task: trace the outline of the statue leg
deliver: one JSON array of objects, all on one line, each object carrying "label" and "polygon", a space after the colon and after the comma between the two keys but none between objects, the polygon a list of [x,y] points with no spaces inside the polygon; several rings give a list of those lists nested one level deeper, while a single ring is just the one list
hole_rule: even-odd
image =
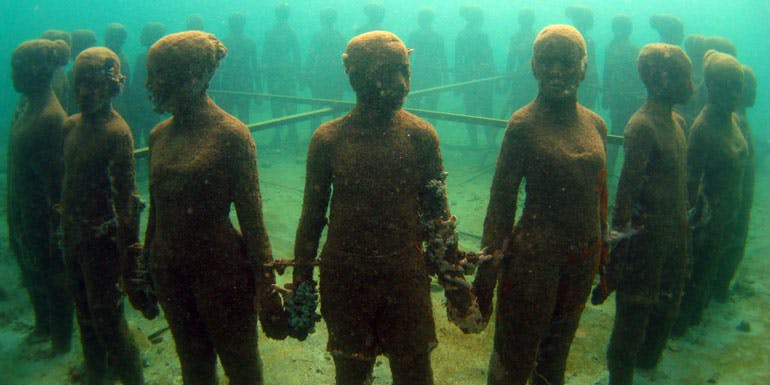
[{"label": "statue leg", "polygon": [[374,359],[362,359],[346,357],[337,354],[333,356],[335,367],[335,373],[336,385],[371,385],[373,380],[372,373],[375,361]]},{"label": "statue leg", "polygon": [[258,353],[257,336],[257,314],[254,282],[252,272],[245,264],[242,268],[231,271],[219,271],[215,268],[200,278],[197,288],[198,296],[198,308],[212,340],[213,345],[231,385],[254,385],[263,383],[262,363]]},{"label": "statue leg", "polygon": [[124,315],[123,300],[123,293],[118,289],[117,284],[120,279],[120,267],[117,246],[113,238],[115,233],[111,232],[97,237],[90,242],[86,242],[81,261],[86,262],[82,266],[88,304],[91,316],[91,321],[99,343],[103,345],[104,349],[110,357],[110,362],[124,385],[144,385],[143,368],[139,351],[130,332]]},{"label": "statue leg", "polygon": [[498,289],[497,311],[495,328],[494,347],[490,363],[487,385],[522,385],[526,384],[535,366],[541,342],[548,332],[557,298],[559,280],[560,258],[556,255],[548,255],[535,251],[531,251],[539,257],[531,257],[530,252],[522,253],[514,252],[515,257],[506,257],[503,263],[503,270]]},{"label": "statue leg", "polygon": [[531,379],[531,385],[563,385],[567,358],[593,281],[594,271],[594,257],[590,252],[586,252],[582,259],[563,263],[559,271],[557,296],[551,317],[547,323],[548,328],[540,343],[536,366]]},{"label": "statue leg", "polygon": [[618,292],[616,298],[616,310],[614,324],[607,352],[607,363],[610,374],[610,385],[633,385],[634,369],[637,357],[637,353],[643,342],[651,306],[642,304],[623,298],[622,292]]},{"label": "statue leg", "polygon": [[197,308],[193,285],[182,272],[170,268],[168,269],[153,269],[152,274],[155,290],[174,340],[182,371],[182,377],[185,385],[217,385],[216,368],[216,354],[211,340]]}]

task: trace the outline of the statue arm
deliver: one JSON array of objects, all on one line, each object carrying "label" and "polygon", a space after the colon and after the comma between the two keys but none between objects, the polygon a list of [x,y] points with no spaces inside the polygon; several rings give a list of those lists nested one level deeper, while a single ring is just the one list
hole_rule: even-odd
[{"label": "statue arm", "polygon": [[517,207],[518,189],[522,181],[526,155],[525,139],[522,133],[522,129],[514,123],[509,123],[504,136],[490,192],[490,197],[484,224],[482,239],[482,247],[487,248],[490,253],[502,251],[504,242],[512,231]]},{"label": "statue arm", "polygon": [[46,183],[45,188],[45,192],[49,217],[49,255],[56,258],[60,258],[60,252],[58,232],[60,224],[60,214],[56,208],[61,199],[61,190],[64,167],[63,160],[64,118],[63,114],[50,117],[47,122],[48,129],[44,130],[48,135],[43,139],[47,144],[48,147],[44,153],[44,159],[39,160],[43,162],[42,169],[45,174],[44,179]]},{"label": "statue arm", "polygon": [[706,159],[709,152],[701,130],[693,126],[688,142],[687,151],[687,182],[688,200],[690,208],[695,207],[695,202],[698,195],[702,178],[706,163]]},{"label": "statue arm", "polygon": [[[138,194],[135,182],[135,162],[133,154],[133,140],[127,125],[114,138],[112,158],[109,165],[109,172],[113,194],[113,202],[117,223],[117,244],[123,259],[132,257],[132,249],[137,247],[139,240],[139,216],[143,205]],[[125,273],[133,264],[128,260],[123,260],[123,267]]]},{"label": "statue arm", "polygon": [[[518,195],[518,190],[524,176],[525,161],[527,157],[526,139],[522,133],[522,127],[511,121],[505,132],[490,192],[490,198],[484,224],[482,239],[482,250],[491,255],[501,257],[505,251],[504,243],[509,238],[514,226]],[[478,301],[483,316],[488,319],[492,311],[492,298],[497,279],[499,264],[499,258],[492,258],[480,264],[473,285],[473,289]]]},{"label": "statue arm", "polygon": [[312,138],[309,147],[306,165],[306,178],[302,211],[297,230],[295,241],[295,266],[293,279],[295,283],[312,280],[313,268],[310,264],[317,256],[321,233],[327,223],[326,214],[331,193],[332,179],[332,167],[330,159],[329,146],[322,134],[320,134],[318,129]]},{"label": "statue arm", "polygon": [[[256,146],[248,130],[244,127],[240,127],[237,134],[233,138],[232,170],[233,184],[233,201],[241,231],[246,245],[248,258],[259,272],[266,263],[271,262],[273,258],[271,246],[264,222],[263,211],[256,157]],[[257,277],[270,280],[272,276],[272,269],[268,269],[270,277]]]},{"label": "statue arm", "polygon": [[639,202],[639,194],[644,190],[650,161],[650,156],[653,149],[654,142],[650,132],[651,128],[644,124],[637,124],[632,121],[627,126],[624,137],[624,161],[617,190],[613,212],[612,230],[621,231],[631,225],[632,216],[635,203]]}]

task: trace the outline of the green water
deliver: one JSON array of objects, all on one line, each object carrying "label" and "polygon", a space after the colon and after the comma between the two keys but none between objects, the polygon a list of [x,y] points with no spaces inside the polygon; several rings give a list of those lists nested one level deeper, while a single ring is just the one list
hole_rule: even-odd
[{"label": "green water", "polygon": [[[710,305],[703,325],[690,331],[685,337],[671,341],[656,372],[638,375],[638,384],[770,384],[770,258],[770,189],[770,172],[767,141],[770,124],[770,99],[767,92],[770,27],[770,1],[583,1],[594,10],[595,26],[590,33],[596,44],[599,67],[611,36],[609,21],[617,13],[629,14],[635,24],[631,40],[640,46],[658,38],[646,21],[651,13],[672,13],[683,19],[686,34],[722,35],[732,39],[738,48],[738,60],[753,67],[759,82],[758,103],[748,114],[758,146],[756,193],[746,257],[734,281],[738,284],[727,304]],[[0,73],[9,74],[10,52],[20,42],[37,36],[45,29],[93,28],[99,36],[108,22],[122,22],[130,31],[125,50],[131,59],[141,51],[137,32],[146,21],[163,21],[170,32],[180,31],[188,14],[203,14],[207,30],[224,37],[228,14],[238,11],[247,15],[246,31],[261,48],[264,32],[272,22],[272,3],[237,1],[218,3],[199,1],[119,1],[108,3],[85,0],[72,4],[52,0],[3,4],[0,21],[5,33],[0,36]],[[45,358],[45,345],[27,346],[20,342],[32,324],[32,313],[12,256],[7,248],[5,209],[0,210],[0,284],[7,296],[0,300],[0,385],[56,385],[72,383],[71,369],[79,366],[82,358],[76,335],[72,353],[53,359]],[[498,147],[469,148],[464,124],[431,118],[439,133],[448,179],[448,192],[451,210],[457,216],[463,250],[477,250]],[[274,128],[255,133],[266,224],[276,257],[292,258],[294,234],[299,217],[304,183],[304,154],[269,147]],[[432,357],[436,384],[485,384],[494,324],[478,335],[466,336],[446,321],[442,292],[434,291],[433,300],[439,344]],[[259,348],[264,360],[266,384],[333,384],[334,365],[325,349],[326,331],[324,323],[306,342],[272,341],[261,335]],[[568,384],[607,384],[605,353],[615,311],[612,299],[600,307],[587,305],[568,360],[567,380]],[[536,10],[535,30],[552,23],[567,23],[563,8],[572,2],[502,1],[476,1],[486,12],[484,28],[489,34],[498,70],[503,72],[509,36],[516,30],[516,14],[523,5]],[[416,26],[416,13],[424,5],[436,9],[435,29],[444,35],[450,66],[453,61],[454,38],[463,25],[458,13],[460,1],[386,1],[385,27],[405,38]],[[181,384],[179,366],[169,332],[153,345],[144,337],[166,326],[163,318],[148,322],[131,309],[127,315],[142,349],[147,384]],[[304,53],[312,34],[318,29],[317,17],[320,1],[293,1],[291,19]],[[7,132],[17,97],[8,76],[0,76],[0,112],[0,156],[5,156]],[[360,10],[364,2],[336,0],[322,3],[338,9],[337,27],[347,38],[364,19]],[[463,113],[462,99],[450,91],[441,95],[439,111]],[[381,357],[375,369],[375,384],[390,384],[387,360]],[[146,158],[137,159],[139,192],[147,199]],[[252,123],[271,119],[269,103],[252,106]],[[312,127],[308,120],[297,122],[302,150],[306,147]],[[494,119],[511,113],[501,111],[506,94],[495,94]],[[5,194],[5,162],[0,165],[0,191]],[[620,168],[610,171],[609,185],[614,189]],[[735,330],[741,320],[750,323],[748,333]],[[299,89],[299,96],[309,97],[309,89]],[[302,104],[300,111],[316,109]],[[606,117],[608,111],[596,111]]]}]

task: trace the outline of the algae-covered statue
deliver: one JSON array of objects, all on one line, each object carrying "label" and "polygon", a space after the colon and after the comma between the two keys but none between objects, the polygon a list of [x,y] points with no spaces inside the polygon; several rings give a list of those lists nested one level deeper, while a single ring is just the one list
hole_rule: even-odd
[{"label": "algae-covered statue", "polygon": [[682,334],[690,326],[700,323],[711,294],[713,280],[718,268],[736,244],[744,241],[737,226],[744,197],[744,176],[749,158],[749,149],[738,122],[735,112],[741,101],[744,75],[740,63],[730,55],[709,49],[704,56],[704,83],[708,93],[708,100],[693,124],[688,142],[687,156],[689,204],[694,211],[690,225],[693,229],[693,261],[692,274],[686,285],[679,318],[674,330],[675,334]]},{"label": "algae-covered statue", "polygon": [[[71,60],[74,60],[84,50],[96,45],[97,41],[96,35],[92,30],[84,29],[76,29],[71,32],[70,35]],[[66,83],[70,88],[64,93],[64,97],[60,101],[65,111],[70,115],[79,112],[76,96],[73,89],[74,83],[74,72],[71,67],[66,74]]]},{"label": "algae-covered statue", "polygon": [[366,18],[366,22],[362,25],[358,25],[354,28],[354,32],[356,35],[361,34],[366,32],[384,30],[383,23],[386,14],[386,10],[382,2],[371,2],[366,4],[365,4],[362,10]]},{"label": "algae-covered statue", "polygon": [[7,214],[10,250],[15,256],[21,272],[21,281],[28,293],[34,312],[34,329],[25,341],[30,342],[51,340],[53,355],[65,353],[70,350],[73,320],[73,306],[65,285],[65,270],[55,235],[58,227],[58,216],[53,205],[59,201],[61,176],[58,162],[63,134],[63,125],[66,115],[52,88],[52,80],[57,70],[69,61],[69,46],[65,41],[33,40],[21,44],[13,51],[11,63],[14,88],[22,94],[9,134],[8,147]]},{"label": "algae-covered statue", "polygon": [[725,257],[720,262],[711,285],[711,297],[719,302],[726,302],[729,298],[730,284],[743,258],[747,241],[751,214],[754,198],[754,192],[756,165],[755,149],[752,131],[747,118],[746,111],[748,107],[752,107],[755,103],[757,83],[756,76],[750,67],[743,65],[744,81],[742,98],[736,112],[737,121],[748,147],[748,158],[745,165],[745,172],[743,182],[743,195],[736,223],[736,237]]},{"label": "algae-covered statue", "polygon": [[65,133],[63,149],[63,176],[61,200],[62,251],[67,268],[70,289],[74,298],[86,368],[85,384],[103,384],[107,379],[108,355],[110,367],[125,385],[143,385],[143,369],[138,349],[128,328],[124,314],[122,285],[132,304],[149,318],[155,317],[158,312],[154,298],[148,293],[139,261],[141,246],[139,242],[139,213],[143,205],[136,190],[132,135],[128,125],[112,107],[111,99],[121,92],[123,78],[119,58],[113,51],[103,47],[95,47],[83,51],[76,59],[74,66],[74,90],[81,113],[72,116],[65,121]]},{"label": "algae-covered statue", "polygon": [[[324,8],[319,13],[321,29],[315,32],[309,45],[307,58],[305,62],[306,82],[309,87],[314,98],[340,100],[347,87],[345,74],[339,67],[339,58],[345,47],[346,40],[340,32],[335,27],[338,15],[336,10],[332,8]],[[318,126],[317,122],[312,128]]]},{"label": "algae-covered statue", "polygon": [[198,14],[191,14],[187,16],[185,23],[185,30],[190,31],[203,31],[205,28],[205,22],[202,15]]},{"label": "algae-covered statue", "polygon": [[130,101],[130,96],[126,94],[131,88],[130,86],[132,78],[130,76],[131,72],[128,57],[123,50],[124,45],[128,36],[126,28],[121,23],[110,23],[106,28],[104,34],[104,46],[116,53],[120,59],[122,72],[126,78],[124,82],[124,92],[113,100],[113,107],[124,117],[128,116],[128,104]]},{"label": "algae-covered statue", "polygon": [[598,70],[598,62],[596,59],[596,49],[595,44],[592,38],[588,33],[593,27],[594,23],[594,14],[592,9],[586,6],[580,5],[574,5],[566,7],[565,11],[566,16],[571,20],[573,26],[580,32],[584,39],[586,44],[587,60],[586,76],[578,92],[578,99],[581,104],[591,110],[596,109],[596,104],[601,88]]},{"label": "algae-covered statue", "polygon": [[675,16],[670,14],[655,14],[650,17],[649,21],[651,28],[655,29],[659,34],[660,41],[667,44],[676,45],[681,45],[684,38],[684,26],[682,20]]},{"label": "algae-covered statue", "polygon": [[[632,31],[632,24],[630,16],[618,15],[612,18],[613,39],[606,48],[603,75],[603,81],[602,104],[603,108],[609,110],[611,122],[610,132],[615,135],[623,135],[624,126],[637,109],[644,101],[644,87],[636,70],[636,63],[639,50],[629,39]],[[607,154],[608,173],[612,174],[615,168],[615,163],[620,146],[615,144],[609,144]]]},{"label": "algae-covered statue", "polygon": [[146,146],[146,139],[151,129],[163,119],[158,111],[154,111],[147,91],[145,87],[147,76],[146,60],[150,46],[166,34],[166,28],[162,23],[156,22],[149,22],[143,26],[140,35],[140,43],[144,50],[136,56],[134,63],[132,81],[129,85],[128,96],[129,100],[127,121],[129,121],[136,146],[141,147]]},{"label": "algae-covered statue", "polygon": [[[262,54],[262,65],[266,89],[269,94],[294,96],[297,92],[301,60],[299,46],[299,39],[296,31],[289,22],[291,12],[288,3],[280,2],[275,6],[275,22],[265,33]],[[273,118],[294,114],[298,111],[295,103],[277,99],[270,99],[271,113]],[[294,123],[289,123],[286,128],[285,143],[288,148],[296,152],[299,148],[298,143],[299,138]],[[270,147],[277,148],[281,147],[281,128],[276,128]]]},{"label": "algae-covered statue", "polygon": [[[488,33],[482,29],[484,18],[483,9],[477,6],[462,6],[459,13],[466,22],[466,26],[457,35],[455,41],[455,58],[454,62],[455,82],[465,82],[490,77],[496,74],[493,51]],[[464,87],[460,90],[462,94],[466,114],[489,117],[493,116],[493,101],[494,87],[489,84],[480,83]],[[491,147],[495,146],[498,128],[486,127],[484,131],[487,146]],[[478,128],[468,123],[467,128],[469,144],[475,148],[478,144]]]},{"label": "algae-covered statue", "polygon": [[[444,40],[443,36],[434,30],[433,25],[435,13],[432,9],[426,8],[419,11],[418,16],[418,23],[419,27],[410,34],[407,42],[414,51],[410,57],[410,64],[412,72],[412,86],[418,90],[436,87],[448,82],[448,71]],[[439,92],[432,92],[424,95],[414,95],[410,97],[410,106],[432,110],[437,110],[439,99]]]},{"label": "algae-covered statue", "polygon": [[611,385],[633,385],[634,366],[652,370],[659,360],[678,311],[685,276],[687,231],[686,140],[683,127],[685,123],[681,116],[672,111],[673,105],[686,102],[693,93],[693,85],[690,78],[691,64],[684,52],[677,46],[659,43],[645,46],[639,55],[638,64],[639,73],[648,90],[647,102],[635,112],[626,126],[624,136],[624,161],[615,201],[612,225],[613,235],[636,231],[635,235],[618,244],[610,253],[603,282],[594,290],[593,303],[601,302],[613,288],[617,290],[615,320],[607,355]]},{"label": "algae-covered statue", "polygon": [[[605,247],[607,198],[605,156],[606,126],[600,117],[577,103],[578,88],[585,75],[587,58],[585,41],[575,27],[553,24],[540,31],[534,43],[532,66],[539,90],[533,102],[513,114],[506,129],[490,193],[490,199],[484,226],[482,245],[490,254],[502,256],[480,266],[473,284],[482,313],[487,318],[491,316],[493,291],[499,280],[494,348],[490,362],[488,384],[558,384],[563,384],[567,356],[602,253]],[[526,199],[521,217],[515,222],[518,192],[522,182],[526,180]]]},{"label": "algae-covered statue", "polygon": [[[257,313],[268,336],[286,337],[280,328],[286,323],[279,295],[270,289],[275,280],[272,270],[264,265],[272,260],[271,247],[264,224],[254,141],[245,125],[216,105],[206,93],[209,83],[226,51],[225,46],[211,34],[198,31],[187,31],[166,36],[151,46],[147,61],[148,76],[147,87],[156,108],[173,115],[153,128],[149,138],[149,182],[150,198],[148,224],[145,239],[145,249],[156,293],[170,327],[179,356],[184,384],[216,384],[216,363],[218,357],[232,385],[263,384],[262,367],[257,348]],[[231,206],[236,210],[240,231],[235,229],[229,218]]]},{"label": "algae-covered statue", "polygon": [[[439,240],[427,247],[438,246],[429,255],[457,255],[457,245],[449,240],[453,219],[450,215],[444,189],[444,174],[437,135],[431,124],[401,109],[410,87],[409,51],[398,37],[389,32],[375,31],[356,36],[348,44],[342,59],[357,97],[356,107],[346,115],[321,125],[315,132],[309,146],[304,200],[295,243],[294,287],[313,281],[311,261],[316,261],[322,229],[328,224],[328,234],[320,256],[320,289],[323,315],[329,331],[328,349],[332,354],[336,369],[336,384],[369,384],[376,357],[382,353],[389,357],[394,384],[433,384],[430,353],[437,343],[431,305],[429,271],[422,252],[423,241]],[[446,285],[450,316],[460,325],[472,324],[475,302],[461,273],[448,267],[438,277]]]},{"label": "algae-covered statue", "polygon": [[[725,37],[715,36],[690,35],[685,41],[685,48],[693,63],[693,80],[695,84],[695,94],[687,104],[681,106],[680,110],[690,126],[693,126],[695,120],[703,107],[707,103],[708,93],[703,77],[704,54],[709,50],[713,50],[727,54],[733,57],[737,57],[737,49],[733,42]],[[689,127],[687,132],[689,135]]]},{"label": "algae-covered statue", "polygon": [[[256,42],[244,33],[245,26],[247,21],[245,15],[238,13],[234,13],[228,17],[228,23],[229,33],[222,40],[228,49],[228,57],[224,60],[216,78],[221,89],[229,91],[236,91],[249,93],[262,91],[260,69],[258,63]],[[245,95],[224,94],[216,98],[224,109],[235,116],[243,122],[248,124],[252,121],[250,113],[252,97]]]},{"label": "algae-covered statue", "polygon": [[517,110],[531,101],[533,97],[537,92],[537,84],[531,73],[531,48],[537,32],[534,28],[535,18],[534,10],[530,8],[521,8],[518,13],[518,20],[519,30],[512,35],[509,41],[507,58],[506,71],[511,77],[506,86],[509,94],[502,111],[501,116],[505,118],[509,117],[512,112]]},{"label": "algae-covered statue", "polygon": [[[63,67],[58,67],[54,73],[52,81],[52,88],[60,103],[64,101],[67,96],[66,92],[70,92],[70,85]],[[53,41],[62,40],[67,43],[68,47],[72,44],[70,33],[60,30],[46,30],[40,35],[40,39],[45,39]]]}]

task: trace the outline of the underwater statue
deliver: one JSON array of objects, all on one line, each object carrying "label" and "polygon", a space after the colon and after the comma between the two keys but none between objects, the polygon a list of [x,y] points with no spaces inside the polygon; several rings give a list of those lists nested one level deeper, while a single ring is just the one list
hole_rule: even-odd
[{"label": "underwater statue", "polygon": [[383,23],[386,11],[382,2],[371,2],[364,5],[362,10],[367,20],[365,24],[357,26],[354,30],[354,34],[358,35],[366,32],[384,30]]},{"label": "underwater statue", "polygon": [[[272,261],[271,247],[263,220],[262,201],[259,187],[255,144],[246,126],[215,104],[205,91],[226,51],[225,46],[211,34],[198,31],[188,31],[165,36],[151,47],[147,61],[148,76],[147,87],[156,108],[173,115],[153,128],[149,140],[149,182],[150,198],[148,224],[145,239],[145,249],[155,291],[170,327],[181,365],[183,384],[217,384],[216,365],[218,358],[231,385],[263,384],[262,364],[257,349],[257,320],[259,308],[278,309],[274,314],[261,313],[263,328],[269,336],[273,336],[270,321],[285,321],[279,295],[270,288],[276,282],[272,270],[264,265]],[[235,229],[229,217],[231,206],[235,208],[241,231]]]},{"label": "underwater statue", "polygon": [[743,93],[736,112],[736,117],[739,127],[748,147],[748,158],[745,164],[745,169],[743,178],[742,197],[735,225],[736,236],[735,241],[726,252],[726,256],[719,261],[711,287],[711,297],[719,302],[727,302],[729,295],[730,284],[744,256],[750,221],[751,211],[754,199],[754,190],[756,166],[755,149],[752,132],[746,114],[746,110],[754,105],[756,97],[757,85],[756,76],[750,67],[743,65],[742,67],[744,76]]},{"label": "underwater statue", "polygon": [[749,156],[749,148],[734,113],[741,103],[744,74],[740,63],[730,55],[709,49],[704,56],[704,83],[708,93],[708,100],[692,126],[688,142],[687,158],[689,203],[693,211],[691,215],[693,265],[691,275],[686,285],[679,318],[673,332],[677,335],[683,334],[689,326],[699,324],[712,292],[712,283],[719,267],[730,254],[730,250],[742,241],[738,224],[744,197],[744,177]]},{"label": "underwater statue", "polygon": [[187,31],[203,31],[205,26],[204,20],[201,14],[192,14],[187,16],[185,23],[185,27]]},{"label": "underwater statue", "polygon": [[140,35],[140,44],[145,50],[136,56],[133,69],[132,81],[129,85],[129,89],[127,95],[129,98],[128,114],[127,119],[132,130],[135,145],[138,147],[146,146],[146,138],[150,130],[159,122],[163,119],[159,112],[154,111],[149,95],[145,87],[147,76],[147,70],[146,63],[149,47],[166,34],[166,29],[163,24],[156,22],[149,22],[143,26]]},{"label": "underwater statue", "polygon": [[[443,165],[436,131],[429,123],[403,110],[402,106],[410,87],[408,50],[400,39],[390,32],[376,31],[356,36],[348,44],[342,59],[357,97],[356,105],[347,115],[323,124],[315,132],[309,145],[304,201],[295,241],[294,288],[313,281],[313,262],[320,257],[320,277],[321,311],[329,332],[327,347],[334,359],[337,385],[361,385],[370,383],[376,357],[382,353],[389,358],[394,385],[433,385],[430,355],[437,342],[431,304],[429,270],[423,252],[422,242],[443,244],[429,252],[440,265],[444,253],[457,255],[457,244],[449,239],[454,220],[450,215],[446,198]],[[461,274],[439,266],[439,281],[445,284],[450,320],[462,328],[472,327],[475,300]],[[328,236],[319,254],[319,241],[323,230],[328,224]]]},{"label": "underwater statue", "polygon": [[594,41],[588,34],[594,24],[594,12],[588,7],[580,5],[571,5],[564,10],[566,15],[571,21],[573,26],[580,32],[584,39],[586,44],[587,58],[587,66],[585,78],[578,92],[578,99],[581,104],[591,110],[596,109],[596,104],[601,88],[598,70],[598,62],[596,59],[596,49]]},{"label": "underwater statue", "polygon": [[121,92],[123,79],[118,56],[106,47],[94,47],[83,51],[74,62],[74,88],[81,113],[72,116],[64,122],[65,134],[63,148],[63,175],[61,205],[62,250],[68,274],[68,283],[74,299],[85,364],[85,385],[106,385],[108,378],[108,356],[110,369],[126,385],[144,385],[142,364],[139,351],[130,332],[124,314],[123,301],[124,291],[134,307],[143,312],[146,317],[153,318],[158,314],[158,309],[143,280],[140,259],[142,248],[139,242],[139,215],[143,205],[136,190],[132,135],[128,125],[112,107],[111,99]]},{"label": "underwater statue", "polygon": [[686,37],[683,44],[685,51],[692,63],[692,73],[691,77],[695,87],[695,93],[686,104],[676,107],[676,111],[681,114],[686,121],[685,134],[687,138],[689,135],[689,129],[692,124],[705,103],[706,99],[706,93],[703,84],[703,56],[708,49],[706,44],[708,37],[698,34],[693,34]]},{"label": "underwater statue", "polygon": [[614,205],[611,238],[623,237],[623,233],[637,232],[613,248],[604,267],[604,278],[594,291],[591,303],[598,304],[613,290],[617,289],[615,321],[607,354],[611,385],[632,385],[635,366],[645,369],[654,369],[661,356],[673,324],[676,320],[685,277],[687,229],[687,209],[686,140],[683,127],[685,123],[683,118],[672,111],[673,105],[686,102],[693,93],[693,85],[690,76],[692,63],[679,46],[660,43],[646,45],[639,54],[638,65],[639,73],[648,91],[647,101],[633,115],[625,128],[624,137],[625,156]]},{"label": "underwater statue", "polygon": [[[288,3],[282,2],[275,5],[275,23],[265,32],[262,56],[262,65],[265,83],[268,94],[295,96],[297,92],[301,62],[298,37],[294,28],[289,24],[290,10]],[[297,105],[293,102],[275,99],[270,100],[272,117],[276,118],[297,113]],[[299,151],[298,135],[294,123],[289,123],[286,128],[285,143],[288,149],[295,152]],[[270,146],[273,150],[281,147],[281,128],[276,128]]]},{"label": "underwater statue", "polygon": [[[493,289],[498,285],[494,345],[487,382],[491,385],[536,384],[564,384],[564,371],[570,347],[601,256],[605,249],[607,197],[605,158],[606,125],[600,117],[577,102],[578,87],[585,76],[587,55],[585,42],[577,29],[566,25],[551,25],[540,31],[534,43],[532,66],[539,90],[534,101],[513,114],[506,129],[492,185],[483,234],[482,245],[488,253],[499,257],[479,266],[473,288],[483,315],[488,319],[492,312]],[[522,181],[526,179],[526,199],[521,217],[515,222],[518,192]]]},{"label": "underwater statue", "polygon": [[[460,10],[460,16],[466,21],[466,25],[458,34],[455,41],[455,82],[464,82],[494,76],[496,71],[492,49],[488,33],[482,30],[484,18],[483,10],[477,6],[463,6]],[[493,117],[493,98],[494,88],[493,83],[478,83],[473,85],[465,86],[458,92],[462,93],[466,115]],[[486,145],[491,147],[495,145],[498,129],[493,127],[485,128]],[[474,147],[478,146],[477,127],[467,124],[469,145]]]},{"label": "underwater statue", "polygon": [[537,32],[534,28],[535,14],[531,8],[522,8],[518,13],[518,20],[519,30],[512,35],[509,41],[506,71],[511,77],[507,84],[507,91],[509,95],[500,116],[504,118],[509,117],[512,112],[517,110],[530,102],[537,93],[537,84],[531,73],[531,65],[532,43],[535,39]]},{"label": "underwater statue", "polygon": [[[70,86],[65,72],[63,66],[61,67],[57,67],[53,75],[52,83],[52,87],[57,98],[60,103],[67,97],[67,92],[70,92]],[[53,41],[62,40],[66,42],[68,47],[72,45],[71,36],[68,32],[60,30],[46,30],[40,35],[40,39],[44,39]]]},{"label": "underwater statue", "polygon": [[[435,19],[435,12],[431,9],[426,8],[419,11],[418,16],[418,29],[411,33],[407,41],[410,47],[414,50],[410,56],[411,77],[412,81],[411,87],[419,90],[436,87],[448,82],[448,71],[444,40],[443,36],[433,29],[433,23]],[[422,95],[414,95],[409,98],[409,106],[416,108],[424,108],[430,110],[437,110],[440,93],[434,92]]]},{"label": "underwater statue", "polygon": [[659,33],[660,42],[673,45],[681,45],[685,36],[683,22],[676,16],[668,14],[653,14],[649,20],[650,26]]},{"label": "underwater statue", "polygon": [[70,53],[68,44],[62,40],[53,41],[40,39],[24,42],[13,51],[11,62],[11,74],[15,90],[22,94],[8,137],[7,182],[7,211],[9,246],[20,268],[22,285],[27,290],[34,314],[34,328],[25,342],[52,341],[52,355],[64,354],[70,350],[73,324],[73,304],[66,287],[65,269],[58,245],[57,231],[60,219],[53,207],[60,199],[61,175],[59,164],[60,151],[63,135],[63,125],[66,115],[52,88],[52,80],[57,70],[68,62]]},{"label": "underwater statue", "polygon": [[[617,15],[612,20],[612,29],[614,36],[613,40],[606,46],[603,79],[602,108],[609,110],[611,122],[610,133],[622,136],[624,128],[629,119],[644,101],[644,87],[636,70],[636,64],[639,48],[629,41],[632,30],[632,25],[630,17],[623,15]],[[620,146],[615,144],[609,144],[607,154],[607,164],[608,172],[612,175]]]},{"label": "underwater statue", "polygon": [[131,97],[127,94],[131,89],[131,78],[129,74],[131,74],[128,57],[122,50],[128,35],[126,28],[122,24],[116,23],[110,23],[106,28],[104,35],[104,46],[108,48],[117,54],[121,62],[121,70],[126,78],[124,84],[124,92],[113,99],[112,103],[115,110],[119,112],[123,117],[128,116],[128,104]]},{"label": "underwater statue", "polygon": [[[262,91],[260,75],[260,69],[258,63],[256,43],[244,33],[246,21],[246,16],[237,12],[228,17],[229,34],[222,39],[228,50],[228,57],[224,59],[216,77],[220,88],[227,91],[236,91],[249,93]],[[224,94],[216,98],[223,108],[246,124],[251,123],[250,112],[252,97],[245,95],[236,95]]]},{"label": "underwater statue", "polygon": [[[77,56],[85,49],[95,46],[97,42],[96,34],[93,31],[85,29],[75,29],[70,34],[70,41],[71,39],[70,50],[71,60],[74,61]],[[60,101],[67,114],[71,115],[79,112],[76,96],[73,89],[74,85],[74,73],[71,67],[66,73],[66,83],[70,88],[64,93],[65,97]]]},{"label": "underwater statue", "polygon": [[347,80],[339,65],[340,56],[345,48],[346,40],[340,32],[336,29],[335,24],[337,20],[337,11],[332,8],[325,8],[320,11],[319,17],[321,29],[314,34],[311,40],[305,65],[307,83],[314,98],[340,100],[347,86]]},{"label": "underwater statue", "polygon": [[[336,10],[332,8],[323,8],[319,13],[321,28],[313,34],[304,66],[304,86],[308,86],[313,98],[341,100],[347,88],[347,79],[339,64],[341,53],[345,50],[346,39],[337,29],[335,25],[338,15]],[[311,132],[321,123],[320,118],[311,119],[310,126]]]},{"label": "underwater statue", "polygon": [[[690,126],[691,126],[707,101],[708,97],[708,91],[703,80],[703,66],[705,53],[709,50],[714,50],[737,58],[737,49],[731,40],[720,36],[714,36],[690,35],[685,41],[685,47],[688,51],[688,54],[693,62],[693,78],[695,85],[695,93],[689,102],[679,108]],[[689,126],[687,132],[689,135]]]}]

